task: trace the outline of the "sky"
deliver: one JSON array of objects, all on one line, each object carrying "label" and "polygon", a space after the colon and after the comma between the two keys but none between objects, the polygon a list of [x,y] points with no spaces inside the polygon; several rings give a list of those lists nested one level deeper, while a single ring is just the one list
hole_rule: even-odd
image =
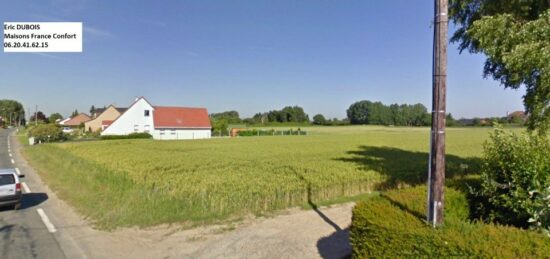
[{"label": "sky", "polygon": [[[48,115],[56,111],[66,116],[75,110],[87,113],[91,106],[102,107],[111,104],[122,107],[129,106],[137,96],[145,96],[153,105],[199,107],[207,107],[210,113],[236,110],[244,117],[290,105],[299,105],[311,116],[320,113],[331,118],[345,118],[348,106],[359,100],[380,101],[384,103],[421,103],[431,109],[432,65],[433,1],[385,0],[368,0],[325,1],[321,0],[285,1],[252,0],[248,1],[129,1],[56,0],[17,1],[1,0],[0,22],[83,22],[83,53],[0,53],[0,99],[16,99],[33,112],[36,106]],[[524,90],[505,89],[494,80],[483,78],[482,70],[485,57],[480,54],[459,53],[454,43],[449,46],[447,109],[455,118],[505,116],[507,112],[523,110],[522,97]]]}]

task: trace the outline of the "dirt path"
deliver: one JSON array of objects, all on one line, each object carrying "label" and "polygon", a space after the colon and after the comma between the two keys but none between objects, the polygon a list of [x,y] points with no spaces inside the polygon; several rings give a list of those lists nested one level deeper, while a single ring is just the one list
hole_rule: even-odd
[{"label": "dirt path", "polygon": [[250,219],[235,226],[229,225],[221,225],[195,228],[187,230],[175,231],[173,227],[163,227],[146,230],[127,229],[109,233],[93,230],[89,230],[87,234],[80,237],[78,241],[87,244],[90,257],[98,258],[203,258],[341,258],[350,254],[351,250],[348,243],[348,232],[346,228],[350,225],[352,203],[326,208],[319,211],[295,209],[288,211],[286,215],[281,215],[270,218]]}]

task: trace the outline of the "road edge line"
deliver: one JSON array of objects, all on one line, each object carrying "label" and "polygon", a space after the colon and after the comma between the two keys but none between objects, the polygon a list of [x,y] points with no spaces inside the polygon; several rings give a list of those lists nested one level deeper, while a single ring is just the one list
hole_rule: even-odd
[{"label": "road edge line", "polygon": [[54,233],[57,231],[54,225],[53,225],[48,217],[42,208],[38,208],[37,211],[37,212],[41,218],[46,227],[50,233]]}]

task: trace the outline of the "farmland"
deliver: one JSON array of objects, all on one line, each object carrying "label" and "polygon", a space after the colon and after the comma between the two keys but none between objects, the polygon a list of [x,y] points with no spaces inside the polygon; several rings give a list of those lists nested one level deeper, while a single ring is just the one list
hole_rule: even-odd
[{"label": "farmland", "polygon": [[[419,184],[425,182],[429,145],[428,128],[407,128],[351,126],[347,127],[310,127],[307,136],[283,136],[230,138],[191,141],[115,140],[49,144],[25,148],[24,154],[52,189],[100,228],[115,228],[121,226],[148,226],[165,223],[186,222],[193,224],[236,218],[249,214],[261,214],[293,206],[312,205],[387,188]],[[481,145],[488,135],[490,128],[450,128],[447,134],[448,172],[449,176],[466,173],[475,170],[481,150]],[[465,163],[469,169],[460,169]]]}]

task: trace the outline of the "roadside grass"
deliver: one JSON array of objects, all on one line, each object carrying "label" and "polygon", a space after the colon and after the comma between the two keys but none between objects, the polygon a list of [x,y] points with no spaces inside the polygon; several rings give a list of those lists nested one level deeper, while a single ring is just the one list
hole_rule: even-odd
[{"label": "roadside grass", "polygon": [[467,198],[464,192],[448,186],[445,191],[445,221],[443,225],[434,230],[425,222],[426,202],[426,186],[421,186],[384,192],[379,196],[359,202],[354,209],[352,224],[350,228],[350,238],[354,258],[398,258],[407,257],[436,258],[440,257],[493,258],[547,258],[550,254],[550,243],[547,236],[537,232],[521,229],[515,227],[489,224],[469,220],[470,214]]},{"label": "roadside grass", "polygon": [[[311,127],[307,129],[315,134],[304,136],[283,136],[217,139],[190,141],[120,140],[48,144],[25,147],[24,154],[33,167],[37,169],[48,185],[81,213],[89,218],[98,228],[109,229],[132,226],[144,227],[167,223],[201,224],[237,218],[250,214],[261,215],[289,207],[312,207],[357,200],[374,191],[397,187],[412,186],[425,183],[428,154],[429,128],[351,126],[347,127]],[[448,173],[457,177],[474,172],[478,165],[482,142],[488,137],[489,128],[450,128],[447,132]],[[468,164],[468,170],[459,169],[461,164]]]},{"label": "roadside grass", "polygon": [[24,127],[20,127],[18,133],[17,131],[16,135],[15,135],[17,139],[20,144],[20,145],[24,146],[28,146],[29,144],[27,132],[25,128]]}]

